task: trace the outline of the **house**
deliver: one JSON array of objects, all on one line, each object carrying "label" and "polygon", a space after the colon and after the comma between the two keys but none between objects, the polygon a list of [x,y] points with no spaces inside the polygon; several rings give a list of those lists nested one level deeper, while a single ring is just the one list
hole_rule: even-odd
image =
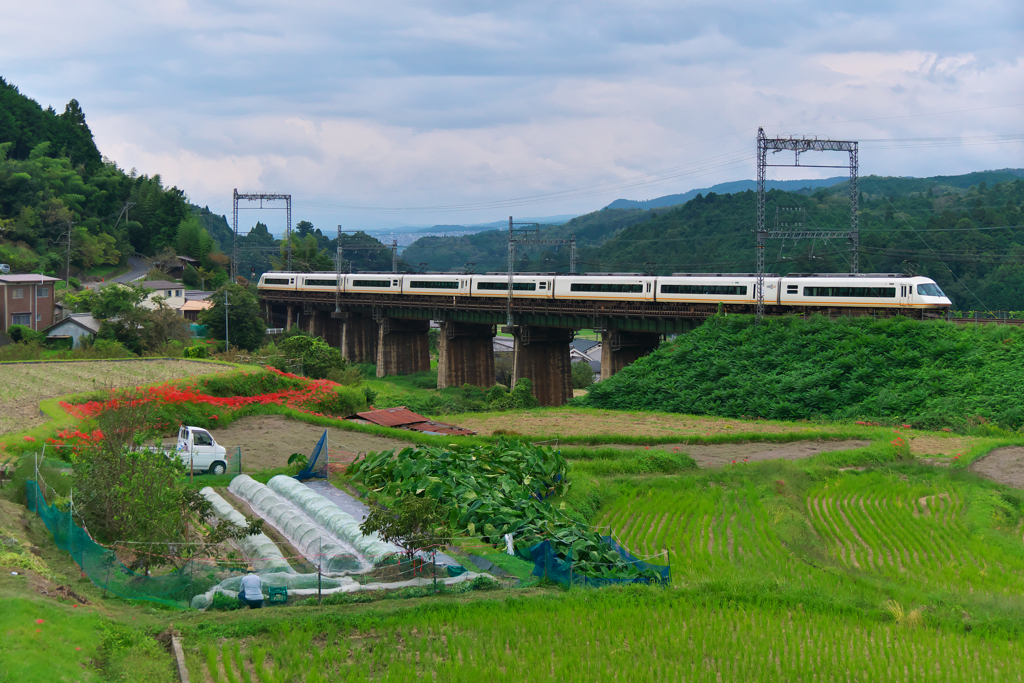
[{"label": "house", "polygon": [[199,313],[213,307],[213,302],[209,300],[187,299],[179,310],[183,317],[192,322],[197,322]]},{"label": "house", "polygon": [[23,325],[35,330],[43,330],[54,323],[54,283],[59,282],[58,278],[35,274],[0,275],[0,332],[7,332],[12,325]]},{"label": "house", "polygon": [[155,280],[157,281],[140,281],[133,283],[150,291],[146,299],[141,302],[142,307],[152,310],[158,309],[158,303],[154,300],[158,297],[163,298],[166,306],[179,311],[186,301],[184,285],[173,282]]},{"label": "house", "polygon": [[97,320],[89,313],[73,313],[42,331],[46,334],[47,341],[58,341],[64,339],[71,339],[71,348],[77,348],[81,346],[81,337],[88,335],[96,335],[100,329],[101,321]]}]

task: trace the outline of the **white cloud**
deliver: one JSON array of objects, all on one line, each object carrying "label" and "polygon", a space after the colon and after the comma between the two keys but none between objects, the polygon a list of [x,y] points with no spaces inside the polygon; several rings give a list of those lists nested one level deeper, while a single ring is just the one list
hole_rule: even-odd
[{"label": "white cloud", "polygon": [[[990,3],[984,12],[965,12],[962,4],[864,2],[852,13],[847,3],[661,2],[614,3],[472,2],[189,2],[135,3],[101,0],[87,5],[3,0],[0,49],[3,76],[43,104],[60,108],[72,96],[82,103],[102,151],[123,166],[157,174],[187,191],[193,200],[227,213],[232,187],[286,191],[308,199],[296,216],[321,224],[493,220],[510,211],[534,214],[590,211],[620,196],[655,196],[753,175],[753,168],[721,156],[750,149],[758,124],[773,133],[817,133],[839,138],[919,137],[1018,132],[1021,109],[982,109],[1014,103],[1024,84],[1020,38],[1021,8],[1011,1]],[[922,175],[1024,165],[1020,145],[872,151],[867,144],[860,158],[865,172]],[[498,210],[357,214],[322,207],[327,204],[390,207],[454,206],[602,186],[689,163],[692,174],[648,187],[610,187]],[[931,115],[963,108],[971,113]]]}]

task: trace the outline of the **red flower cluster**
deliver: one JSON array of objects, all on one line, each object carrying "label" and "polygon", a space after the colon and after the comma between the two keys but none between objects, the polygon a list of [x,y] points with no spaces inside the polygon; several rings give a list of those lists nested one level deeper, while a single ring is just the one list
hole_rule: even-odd
[{"label": "red flower cluster", "polygon": [[113,397],[106,401],[94,401],[73,405],[63,402],[59,403],[65,411],[80,419],[93,418],[107,410],[139,405],[151,402],[172,405],[187,403],[196,404],[206,404],[232,410],[249,405],[282,405],[311,414],[325,416],[308,409],[331,397],[337,384],[328,380],[310,380],[290,373],[286,373],[268,366],[269,371],[285,377],[303,380],[307,384],[299,389],[289,389],[252,396],[217,397],[199,392],[196,385],[176,386],[168,384],[154,387],[132,394],[127,398]]}]

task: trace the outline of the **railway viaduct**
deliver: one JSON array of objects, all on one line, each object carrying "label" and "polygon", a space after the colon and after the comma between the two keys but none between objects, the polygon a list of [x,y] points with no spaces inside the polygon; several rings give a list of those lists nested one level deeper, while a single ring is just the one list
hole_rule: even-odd
[{"label": "railway viaduct", "polygon": [[479,299],[470,297],[393,295],[261,290],[260,305],[270,326],[289,328],[296,325],[341,350],[343,356],[353,362],[376,363],[378,376],[400,375],[429,370],[428,335],[430,321],[437,321],[441,328],[438,371],[438,388],[468,384],[486,388],[496,383],[492,341],[499,327],[514,336],[513,377],[531,379],[535,397],[543,406],[560,406],[572,397],[570,347],[575,329],[593,328],[602,335],[602,380],[657,347],[662,335],[689,332],[718,310],[717,305],[515,299],[512,305],[512,325],[508,327],[506,298]]}]

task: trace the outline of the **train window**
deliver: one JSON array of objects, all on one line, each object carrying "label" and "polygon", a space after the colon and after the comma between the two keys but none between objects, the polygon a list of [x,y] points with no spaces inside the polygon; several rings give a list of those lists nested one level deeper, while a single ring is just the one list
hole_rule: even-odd
[{"label": "train window", "polygon": [[787,285],[787,294],[798,294],[798,285]]},{"label": "train window", "polygon": [[747,295],[747,286],[707,285],[679,285],[663,284],[661,287],[661,293],[666,294],[692,294],[715,295]]},{"label": "train window", "polygon": [[459,281],[420,281],[416,280],[409,283],[410,288],[431,289],[459,289]]},{"label": "train window", "polygon": [[336,279],[320,279],[307,278],[305,281],[305,285],[310,286],[325,286],[336,287],[338,283]]},{"label": "train window", "polygon": [[599,283],[571,283],[571,291],[590,292],[611,292],[634,293],[643,293],[643,286],[639,284]]},{"label": "train window", "polygon": [[862,298],[896,298],[896,291],[895,287],[804,287],[804,296],[813,297],[839,297]]},{"label": "train window", "polygon": [[945,295],[938,285],[934,284],[922,284],[918,286],[918,294],[924,296],[944,297]]},{"label": "train window", "polygon": [[646,291],[649,293],[651,292],[651,283],[647,283]]},{"label": "train window", "polygon": [[[493,290],[508,291],[508,282],[478,282],[477,290]],[[513,291],[535,291],[537,288],[537,283],[527,282],[513,282]],[[545,283],[541,283],[541,289],[545,288]]]},{"label": "train window", "polygon": [[547,287],[547,283],[545,282],[540,282],[539,284],[539,288],[542,289],[546,289]]},{"label": "train window", "polygon": [[264,285],[288,285],[290,281],[286,278],[264,278]]},{"label": "train window", "polygon": [[378,287],[387,288],[391,285],[389,280],[353,280],[353,286],[358,287]]},{"label": "train window", "polygon": [[399,282],[398,280],[393,280],[392,283],[393,286],[398,286]]}]

